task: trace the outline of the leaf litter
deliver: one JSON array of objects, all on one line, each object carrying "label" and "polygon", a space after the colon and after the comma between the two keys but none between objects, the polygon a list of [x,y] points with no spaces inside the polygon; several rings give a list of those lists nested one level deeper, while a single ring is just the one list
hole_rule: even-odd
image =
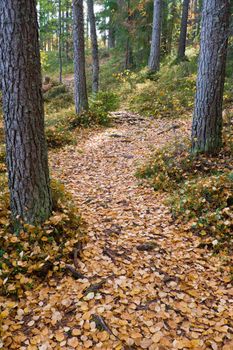
[{"label": "leaf litter", "polygon": [[[68,265],[69,274],[65,274],[61,277],[50,276],[34,290],[26,291],[24,296],[18,300],[0,299],[2,312],[1,316],[2,338],[0,345],[2,349],[40,350],[59,349],[148,349],[153,350],[176,349],[219,349],[228,350],[233,349],[233,307],[233,289],[229,275],[229,261],[214,255],[205,248],[200,248],[200,237],[195,236],[181,225],[174,222],[168,209],[163,202],[164,194],[156,193],[146,183],[142,183],[134,176],[138,165],[156,148],[164,145],[173,138],[178,138],[189,132],[189,122],[182,120],[175,123],[180,127],[173,128],[172,121],[164,120],[140,120],[130,124],[123,120],[114,127],[87,132],[79,138],[77,148],[69,146],[55,154],[51,152],[50,157],[53,174],[62,180],[72,193],[79,209],[88,225],[87,230],[88,241],[81,253],[74,252],[74,265]],[[114,138],[110,135],[122,135]]]}]

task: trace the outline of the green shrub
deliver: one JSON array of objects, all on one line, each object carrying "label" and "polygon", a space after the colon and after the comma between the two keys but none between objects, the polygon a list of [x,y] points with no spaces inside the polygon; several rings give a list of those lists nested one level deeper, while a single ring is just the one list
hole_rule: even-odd
[{"label": "green shrub", "polygon": [[110,92],[101,91],[96,94],[91,96],[89,100],[90,108],[90,110],[98,114],[105,113],[116,110],[119,106],[119,99],[117,95],[115,94],[116,93]]},{"label": "green shrub", "polygon": [[71,144],[75,144],[75,139],[73,134],[65,127],[64,128],[62,124],[60,125],[58,124],[57,126],[47,127],[46,130],[46,134],[47,144],[49,148],[58,148]]},{"label": "green shrub", "polygon": [[166,201],[170,206],[173,216],[179,223],[188,225],[196,233],[204,237],[206,242],[212,246],[216,252],[223,249],[228,250],[233,249],[232,245],[233,219],[233,184],[232,161],[232,147],[233,141],[231,123],[231,114],[227,112],[224,122],[224,142],[222,150],[215,156],[202,154],[194,157],[190,152],[190,145],[188,141],[178,142],[174,142],[155,151],[151,159],[139,168],[136,175],[140,178],[144,178],[148,180],[155,190],[160,190],[168,192],[168,196]]},{"label": "green shrub", "polygon": [[144,178],[148,179],[155,190],[170,191],[176,189],[179,184],[187,179],[190,174],[189,172],[193,170],[195,167],[197,160],[194,160],[193,156],[189,152],[189,148],[190,148],[188,140],[183,140],[185,141],[179,143],[173,142],[155,151],[151,159],[138,169],[136,176],[140,178]]},{"label": "green shrub", "polygon": [[115,93],[109,92],[98,92],[97,94],[93,95],[89,98],[89,111],[81,113],[78,115],[71,115],[68,121],[70,126],[69,129],[71,130],[77,127],[87,127],[93,125],[97,125],[108,126],[110,123],[109,112],[114,110],[118,108],[119,102],[118,98]]},{"label": "green shrub", "polygon": [[233,237],[233,173],[223,173],[225,174],[214,176],[210,176],[185,182],[181,189],[170,197],[169,203],[172,211],[173,217],[180,222],[189,222],[194,232],[202,236],[214,237],[214,249],[217,250],[227,247],[227,249],[232,249]]},{"label": "green shrub", "polygon": [[57,97],[60,97],[60,95],[64,95],[63,94],[68,92],[66,86],[64,85],[56,85],[58,86],[54,86],[45,93],[44,94],[44,99],[46,102],[51,100]]}]

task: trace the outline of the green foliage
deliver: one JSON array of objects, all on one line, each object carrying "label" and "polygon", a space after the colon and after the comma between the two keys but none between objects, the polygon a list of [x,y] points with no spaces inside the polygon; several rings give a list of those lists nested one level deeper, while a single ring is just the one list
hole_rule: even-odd
[{"label": "green foliage", "polygon": [[47,115],[48,114],[56,112],[62,109],[68,108],[74,105],[74,101],[73,94],[69,92],[66,86],[64,85],[58,85],[54,86],[44,94],[45,107],[45,111]]},{"label": "green foliage", "polygon": [[89,102],[90,106],[90,110],[100,115],[106,114],[117,109],[119,106],[119,100],[118,96],[115,93],[111,92],[101,91],[96,94],[90,97]]},{"label": "green foliage", "polygon": [[62,94],[63,96],[63,94],[68,92],[66,86],[64,85],[58,85],[53,87],[44,94],[44,101],[48,102],[55,98],[59,97],[59,99]]},{"label": "green foliage", "polygon": [[1,248],[0,257],[0,280],[1,292],[6,295],[9,294],[17,296],[21,296],[25,290],[35,287],[44,278],[52,273],[64,270],[65,263],[69,258],[75,244],[80,241],[84,240],[84,235],[81,228],[82,224],[81,218],[72,201],[71,195],[66,192],[63,185],[55,180],[51,182],[53,202],[53,215],[41,226],[34,226],[26,224],[22,224],[22,228],[18,234],[14,234],[11,229],[9,203],[9,196],[6,184],[6,179],[1,177],[1,181],[0,185],[2,189],[0,199],[1,210],[0,225],[0,244]]},{"label": "green foliage", "polygon": [[165,117],[174,117],[190,114],[193,108],[196,79],[196,56],[192,53],[194,56],[187,62],[183,62],[178,65],[171,64],[171,60],[164,63],[159,73],[155,74],[148,73],[144,68],[133,81],[131,76],[130,86],[123,83],[121,94],[128,96],[125,103],[125,107],[130,110],[140,113],[146,116]]},{"label": "green foliage", "polygon": [[47,71],[49,67],[48,58],[48,56],[46,52],[44,51],[40,51],[40,58],[42,71]]},{"label": "green foliage", "polygon": [[149,162],[148,162],[139,169],[136,174],[138,178],[148,178],[155,190],[171,191],[176,188],[183,181],[187,179],[188,173],[186,173],[194,168],[194,160],[192,156],[189,152],[189,143],[186,139],[181,143],[171,143],[160,149],[156,150]]},{"label": "green foliage", "polygon": [[80,115],[71,116],[69,120],[70,129],[76,128],[81,126],[86,127],[93,125],[98,125],[107,126],[110,124],[109,113],[110,112],[118,108],[119,102],[117,95],[112,92],[103,92],[101,91],[96,94],[91,96],[89,100],[89,111],[81,113]]},{"label": "green foliage", "polygon": [[46,128],[46,135],[47,143],[49,148],[58,148],[71,144],[75,144],[75,142],[74,135],[69,131],[67,126],[64,128],[63,124],[59,124],[56,126],[54,126]]},{"label": "green foliage", "polygon": [[195,233],[205,237],[205,243],[210,243],[216,252],[223,249],[232,250],[233,215],[233,180],[232,165],[233,145],[232,116],[229,110],[224,120],[224,143],[221,152],[216,156],[199,155],[194,157],[190,152],[190,143],[186,140],[171,143],[162,148],[156,150],[151,159],[139,169],[136,175],[140,178],[146,178],[156,191],[160,190],[168,192],[169,196],[167,202],[170,205],[173,216],[179,223],[187,223]]},{"label": "green foliage", "polygon": [[202,236],[208,236],[206,243],[211,241],[216,252],[223,248],[232,249],[233,237],[232,238],[233,228],[233,173],[227,172],[221,175],[214,175],[206,177],[200,177],[197,179],[185,182],[181,189],[171,197],[169,201],[174,218],[181,222],[188,222],[194,232]]}]

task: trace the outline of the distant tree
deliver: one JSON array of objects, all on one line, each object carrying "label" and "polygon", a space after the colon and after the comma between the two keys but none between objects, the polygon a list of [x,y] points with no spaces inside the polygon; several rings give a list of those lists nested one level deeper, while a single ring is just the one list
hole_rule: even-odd
[{"label": "distant tree", "polygon": [[43,108],[41,74],[36,6],[36,0],[1,0],[0,5],[1,40],[0,45],[0,60],[1,70],[3,77],[3,104],[5,128],[6,146],[6,156],[8,171],[9,184],[11,208],[13,219],[16,223],[20,219],[31,224],[41,223],[50,216],[52,208],[48,164],[46,141],[44,131],[44,112]]},{"label": "distant tree", "polygon": [[96,24],[94,10],[94,5],[93,0],[87,0],[89,18],[90,22],[91,39],[92,47],[92,77],[93,75],[92,82],[92,91],[93,93],[97,93],[99,89],[99,60],[98,45],[96,29]]},{"label": "distant tree", "polygon": [[170,11],[169,18],[167,26],[168,27],[167,32],[167,53],[170,54],[171,54],[173,41],[173,38],[175,30],[175,24],[178,18],[179,18],[177,1],[175,0],[171,0],[170,3]]},{"label": "distant tree", "polygon": [[186,45],[187,29],[188,18],[189,6],[190,0],[184,0],[183,3],[182,17],[181,21],[180,34],[178,52],[178,57],[177,55],[178,60],[184,60],[185,56]]},{"label": "distant tree", "polygon": [[227,49],[229,24],[230,4],[229,0],[204,0],[204,4],[202,14],[201,37],[201,42],[196,94],[192,128],[192,151],[195,153],[201,152],[210,153],[214,153],[218,151],[222,144],[222,111],[223,95]]},{"label": "distant tree", "polygon": [[75,85],[74,83],[75,97],[75,103],[76,113],[80,113],[88,109],[88,102],[86,82],[85,61],[85,56],[84,33],[84,25],[83,4],[83,0],[73,0],[73,29],[74,51],[74,77]]},{"label": "distant tree", "polygon": [[59,45],[58,43],[59,49],[59,82],[62,83],[62,68],[63,70],[62,63],[62,13],[61,4],[61,0],[59,0],[58,3],[58,11],[59,15],[58,16],[59,20],[58,21],[58,32]]},{"label": "distant tree", "polygon": [[161,32],[162,12],[162,0],[154,0],[153,19],[152,33],[151,46],[150,52],[149,61],[148,65],[151,72],[155,72],[159,70],[160,64],[160,50]]},{"label": "distant tree", "polygon": [[127,0],[127,17],[125,26],[126,32],[126,37],[125,56],[125,61],[124,68],[127,69],[131,69],[133,66],[133,52],[132,48],[131,37],[130,28],[132,23],[131,6],[131,0]]}]

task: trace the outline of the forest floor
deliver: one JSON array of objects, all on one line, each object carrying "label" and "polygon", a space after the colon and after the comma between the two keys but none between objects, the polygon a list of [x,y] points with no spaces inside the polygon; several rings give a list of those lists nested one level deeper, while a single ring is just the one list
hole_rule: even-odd
[{"label": "forest floor", "polygon": [[87,224],[87,233],[88,239],[79,262],[79,271],[86,277],[77,280],[65,274],[61,280],[53,277],[34,290],[26,292],[26,299],[22,299],[17,306],[18,310],[16,318],[7,320],[8,328],[14,335],[14,345],[18,339],[20,346],[10,345],[6,349],[38,350],[59,349],[148,349],[152,350],[177,349],[217,349],[229,350],[233,348],[233,327],[232,323],[233,311],[233,290],[228,276],[223,267],[224,261],[207,250],[198,248],[201,239],[182,227],[176,225],[163,201],[165,195],[157,192],[134,176],[139,164],[143,162],[153,150],[189,132],[189,121],[183,120],[174,121],[180,126],[173,129],[174,120],[151,120],[123,112],[113,113],[119,123],[109,128],[87,131],[78,135],[77,146],[68,146],[63,149],[50,154],[50,158],[53,176],[62,180],[72,193],[83,217]]}]

